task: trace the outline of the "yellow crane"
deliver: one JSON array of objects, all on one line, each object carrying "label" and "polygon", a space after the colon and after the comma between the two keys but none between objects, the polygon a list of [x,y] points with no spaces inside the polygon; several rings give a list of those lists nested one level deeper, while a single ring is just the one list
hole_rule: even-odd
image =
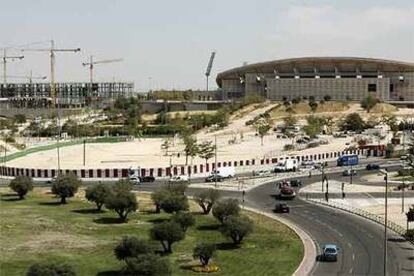
[{"label": "yellow crane", "polygon": [[10,59],[13,61],[16,59],[20,59],[20,60],[24,58],[24,56],[23,55],[19,56],[7,56],[7,50],[5,47],[3,50],[3,58],[2,56],[3,64],[3,81],[5,86],[7,83],[7,60]]},{"label": "yellow crane", "polygon": [[23,51],[33,51],[46,52],[50,52],[50,66],[51,72],[50,70],[51,76],[50,75],[51,90],[52,105],[54,108],[57,104],[55,89],[55,52],[78,52],[82,49],[78,48],[55,48],[54,41],[55,40],[51,40],[51,47],[49,48],[35,49],[20,49]]}]

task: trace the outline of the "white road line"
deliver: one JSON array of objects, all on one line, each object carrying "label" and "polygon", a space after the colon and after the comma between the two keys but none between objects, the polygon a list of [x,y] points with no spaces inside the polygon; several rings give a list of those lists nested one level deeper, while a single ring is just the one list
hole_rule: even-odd
[{"label": "white road line", "polygon": [[352,256],[352,260],[355,260],[355,254],[353,252]]},{"label": "white road line", "polygon": [[353,268],[351,267],[349,271],[349,274],[352,274],[353,272]]},{"label": "white road line", "polygon": [[348,242],[349,243],[347,243],[350,248],[352,248],[352,244]]}]

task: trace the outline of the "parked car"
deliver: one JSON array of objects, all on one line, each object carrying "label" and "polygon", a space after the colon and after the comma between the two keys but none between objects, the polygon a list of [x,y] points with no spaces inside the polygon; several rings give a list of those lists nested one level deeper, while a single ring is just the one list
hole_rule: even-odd
[{"label": "parked car", "polygon": [[132,176],[128,178],[129,181],[134,184],[140,184],[142,182],[140,177],[134,176]]},{"label": "parked car", "polygon": [[56,181],[57,177],[56,176],[54,177],[50,178],[52,179],[47,180],[47,183],[50,184],[54,183]]},{"label": "parked car", "polygon": [[218,182],[222,182],[224,179],[225,178],[220,175],[214,174],[215,175],[210,175],[204,180],[207,182],[213,182],[217,181]]},{"label": "parked car", "polygon": [[290,185],[293,187],[300,187],[302,184],[301,180],[296,179],[292,179],[291,181],[290,179]]},{"label": "parked car", "polygon": [[277,203],[275,206],[274,212],[281,213],[289,213],[290,211],[290,210],[289,206],[285,203]]},{"label": "parked car", "polygon": [[253,171],[253,175],[256,176],[269,176],[271,175],[271,171],[263,169],[261,170]]},{"label": "parked car", "polygon": [[378,170],[380,169],[380,165],[376,164],[367,164],[366,166],[366,170]]},{"label": "parked car", "polygon": [[172,183],[176,183],[189,182],[189,177],[185,175],[181,175],[179,176],[174,176],[169,179],[169,182]]},{"label": "parked car", "polygon": [[342,174],[344,176],[352,176],[350,175],[354,176],[357,175],[356,171],[354,169],[350,170],[352,169],[346,169],[348,170],[344,170]]},{"label": "parked car", "polygon": [[337,259],[339,250],[339,248],[337,245],[333,244],[325,244],[322,249],[322,253],[321,257],[322,261],[335,261],[336,263]]},{"label": "parked car", "polygon": [[155,177],[153,176],[143,176],[145,177],[140,177],[140,181],[143,182],[153,182],[155,181]]}]

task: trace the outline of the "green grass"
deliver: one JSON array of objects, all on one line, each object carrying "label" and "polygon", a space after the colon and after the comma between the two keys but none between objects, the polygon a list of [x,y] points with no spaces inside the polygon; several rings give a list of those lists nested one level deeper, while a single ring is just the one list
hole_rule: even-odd
[{"label": "green grass", "polygon": [[[37,191],[31,194],[24,201],[16,200],[4,189],[1,193],[0,212],[1,219],[0,226],[0,276],[24,275],[30,265],[35,262],[47,260],[61,261],[73,265],[79,275],[111,275],[110,271],[118,271],[123,268],[123,263],[116,260],[113,254],[113,248],[123,235],[135,235],[148,238],[148,231],[157,220],[168,219],[168,214],[152,214],[152,206],[147,195],[140,196],[141,207],[144,211],[131,215],[128,224],[107,223],[117,216],[109,211],[101,213],[94,213],[86,211],[75,212],[75,210],[91,210],[95,206],[78,198],[71,198],[68,205],[56,205],[57,199],[50,194],[42,194]],[[198,215],[198,210],[194,209],[196,216],[196,225],[188,229],[185,240],[173,245],[174,253],[168,256],[173,269],[173,275],[199,275],[183,267],[196,263],[191,258],[193,246],[200,241],[210,242],[219,245],[219,249],[213,262],[219,266],[221,270],[215,275],[291,275],[299,264],[303,256],[303,246],[299,238],[286,226],[262,216],[246,212],[255,222],[255,232],[246,239],[240,248],[232,249],[227,249],[230,241],[225,239],[215,228],[220,224],[211,216]]]}]

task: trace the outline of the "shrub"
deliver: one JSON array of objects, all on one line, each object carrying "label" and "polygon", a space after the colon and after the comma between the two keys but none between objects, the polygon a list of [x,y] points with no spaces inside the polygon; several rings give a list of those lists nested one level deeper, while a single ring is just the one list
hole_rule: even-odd
[{"label": "shrub", "polygon": [[147,254],[143,255],[140,255],[136,257],[128,258],[126,260],[127,268],[127,272],[132,275],[137,275],[160,276],[166,276],[171,275],[172,272],[168,260],[157,255],[153,254]]},{"label": "shrub", "polygon": [[205,214],[209,214],[212,208],[216,202],[220,199],[221,195],[220,191],[215,189],[209,189],[207,190],[195,195],[194,199],[197,203],[203,210],[204,215]]},{"label": "shrub", "polygon": [[214,217],[216,217],[222,224],[226,218],[231,215],[237,216],[240,212],[240,208],[237,199],[227,199],[217,203],[213,208],[212,212]]},{"label": "shrub", "polygon": [[216,265],[208,265],[206,266],[194,266],[190,269],[192,269],[192,271],[200,273],[212,273],[217,272],[219,271],[219,267]]},{"label": "shrub", "polygon": [[69,264],[48,263],[37,263],[30,266],[26,275],[29,276],[75,276],[76,274],[72,266],[68,265]]},{"label": "shrub", "polygon": [[204,266],[204,267],[208,265],[210,260],[213,256],[216,250],[216,248],[214,244],[202,243],[196,246],[193,251],[193,257],[199,259],[202,266]]},{"label": "shrub", "polygon": [[223,235],[232,239],[233,243],[237,245],[241,243],[245,236],[249,235],[253,230],[253,224],[251,220],[247,217],[245,216],[240,216],[242,217],[232,215],[226,218],[221,229],[221,231]]},{"label": "shrub", "polygon": [[61,204],[66,204],[66,198],[68,198],[73,197],[76,193],[82,182],[81,181],[77,176],[72,173],[67,173],[69,174],[63,174],[59,175],[53,183],[52,188],[52,193],[56,195],[61,198]]},{"label": "shrub", "polygon": [[325,99],[323,100],[327,102],[331,100],[331,96],[330,95],[326,95],[322,98]]},{"label": "shrub", "polygon": [[185,233],[187,229],[188,229],[188,227],[192,226],[195,224],[195,220],[194,216],[190,213],[186,212],[180,212],[175,214],[171,217],[171,221],[178,223]]},{"label": "shrub", "polygon": [[104,203],[106,198],[110,192],[110,188],[108,185],[102,184],[98,184],[87,188],[85,192],[85,197],[88,201],[93,202],[96,204],[98,212],[99,211],[100,211]]},{"label": "shrub", "polygon": [[150,231],[150,236],[153,240],[160,241],[165,253],[172,253],[172,244],[179,241],[184,239],[185,237],[185,233],[182,229],[180,225],[176,222],[168,221],[169,222],[165,222],[155,225]]},{"label": "shrub", "polygon": [[173,213],[181,211],[186,211],[189,209],[189,205],[187,196],[173,193],[169,193],[161,202],[161,206],[160,204],[161,209],[165,211],[167,213]]},{"label": "shrub", "polygon": [[114,252],[115,255],[118,260],[124,260],[128,258],[135,257],[136,257],[143,254],[148,254],[152,252],[152,248],[148,241],[137,237],[130,236],[127,236],[123,237],[119,244],[115,247]]},{"label": "shrub", "polygon": [[15,192],[16,192],[20,199],[24,199],[24,197],[28,192],[33,190],[33,181],[31,177],[25,176],[17,176],[10,182],[9,187]]},{"label": "shrub", "polygon": [[294,145],[290,144],[285,144],[287,145],[284,145],[283,149],[286,151],[294,150],[295,146],[294,148]]}]

